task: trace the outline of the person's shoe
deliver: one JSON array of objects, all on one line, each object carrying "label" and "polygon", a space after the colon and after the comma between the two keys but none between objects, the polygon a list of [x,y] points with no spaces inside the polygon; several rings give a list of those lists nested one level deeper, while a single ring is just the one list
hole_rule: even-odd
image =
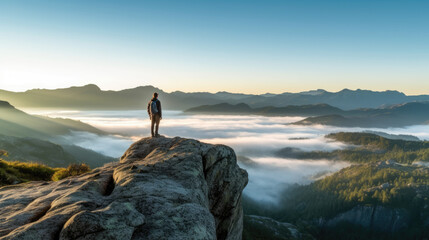
[{"label": "person's shoe", "polygon": [[161,135],[157,133],[156,132],[155,137],[160,137]]}]

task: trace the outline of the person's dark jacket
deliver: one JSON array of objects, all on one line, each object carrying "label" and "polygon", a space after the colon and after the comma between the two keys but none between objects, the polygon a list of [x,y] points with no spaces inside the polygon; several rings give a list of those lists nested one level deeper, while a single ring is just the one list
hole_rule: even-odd
[{"label": "person's dark jacket", "polygon": [[152,98],[151,101],[149,101],[147,108],[147,110],[150,117],[151,115],[151,103],[154,101],[156,101],[157,109],[158,110],[157,114],[159,114],[162,119],[162,115],[161,102],[156,98]]}]

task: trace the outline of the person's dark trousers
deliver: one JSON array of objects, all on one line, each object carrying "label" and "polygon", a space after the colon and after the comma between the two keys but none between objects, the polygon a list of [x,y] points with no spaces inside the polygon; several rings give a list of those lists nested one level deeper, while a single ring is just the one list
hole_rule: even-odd
[{"label": "person's dark trousers", "polygon": [[[155,113],[157,114],[152,115],[151,120],[151,134],[153,138],[155,136],[158,135],[158,131],[159,127],[160,119],[161,118],[159,113]],[[154,130],[154,126],[155,128],[155,133]]]}]

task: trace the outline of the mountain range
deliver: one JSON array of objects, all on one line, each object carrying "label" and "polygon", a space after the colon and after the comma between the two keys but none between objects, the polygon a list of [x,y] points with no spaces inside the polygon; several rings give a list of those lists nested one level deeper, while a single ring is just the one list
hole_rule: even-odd
[{"label": "mountain range", "polygon": [[8,157],[5,157],[6,160],[28,162],[34,162],[44,164],[53,167],[67,167],[69,164],[86,162],[90,167],[98,167],[109,162],[117,161],[117,159],[103,155],[99,153],[65,142],[58,143],[57,136],[70,134],[73,131],[80,131],[89,132],[101,135],[107,134],[101,130],[79,121],[69,119],[44,117],[44,116],[31,115],[17,109],[6,101],[0,101],[0,150],[4,150],[8,152]]},{"label": "mountain range", "polygon": [[270,93],[258,95],[223,92],[212,93],[204,92],[197,92],[189,93],[178,91],[169,93],[152,86],[144,86],[116,91],[105,91],[93,84],[89,85],[50,90],[44,89],[34,89],[23,92],[16,92],[0,90],[0,100],[7,101],[20,108],[52,108],[85,110],[89,109],[93,110],[108,109],[122,110],[129,109],[145,109],[147,103],[154,92],[159,92],[164,109],[177,110],[183,110],[202,105],[210,105],[222,103],[236,104],[243,103],[255,108],[270,106],[279,107],[290,105],[328,104],[332,106],[346,110],[361,108],[374,108],[386,105],[400,104],[415,101],[429,101],[429,95],[425,95],[409,96],[397,91],[384,91],[380,92],[367,90],[351,90],[347,89],[337,92],[329,92],[321,89],[317,90],[295,93],[270,94]]},{"label": "mountain range", "polygon": [[325,115],[312,117],[309,117],[293,124],[302,125],[312,125],[316,124],[337,126],[346,127],[375,127],[379,128],[398,127],[402,127],[414,125],[425,125],[429,123],[429,102],[413,102],[409,103],[401,104],[387,107],[372,109],[361,109],[346,111],[342,114]]},{"label": "mountain range", "polygon": [[394,127],[401,127],[405,126],[427,124],[429,121],[429,102],[408,102],[410,103],[399,104],[375,108],[362,108],[351,110],[345,110],[325,104],[303,105],[293,105],[282,107],[266,106],[268,107],[253,108],[246,104],[242,103],[234,105],[227,103],[212,105],[204,105],[197,107],[191,108],[185,111],[187,113],[219,114],[251,114],[267,116],[300,116],[307,117],[306,119],[293,123],[299,125],[312,125],[316,124],[337,126],[346,127],[377,127],[381,128]]},{"label": "mountain range", "polygon": [[4,101],[0,101],[0,134],[18,137],[32,137],[42,139],[49,139],[53,136],[67,134],[71,131],[82,131],[100,134],[104,134],[104,132],[80,121],[61,118],[52,118],[41,116],[31,115],[17,109],[9,103]]},{"label": "mountain range", "polygon": [[330,114],[341,114],[347,112],[342,109],[325,104],[299,105],[290,105],[283,107],[266,106],[266,107],[253,108],[248,105],[244,103],[235,104],[224,103],[219,104],[211,105],[204,105],[192,108],[185,110],[185,113],[221,114],[249,114],[267,116],[316,116]]},{"label": "mountain range", "polygon": [[107,163],[114,162],[118,160],[117,158],[109,157],[88,149],[83,148],[75,145],[54,143],[50,141],[35,138],[23,137],[25,138],[0,135],[0,149],[8,152],[7,156],[3,156],[4,159],[10,161],[15,161],[37,163],[46,165],[52,167],[66,167],[71,164],[76,164],[85,163],[92,168],[100,167]]}]

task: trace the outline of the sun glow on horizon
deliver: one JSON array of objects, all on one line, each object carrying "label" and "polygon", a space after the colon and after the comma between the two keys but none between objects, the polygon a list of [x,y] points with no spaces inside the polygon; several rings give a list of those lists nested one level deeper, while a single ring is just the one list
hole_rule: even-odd
[{"label": "sun glow on horizon", "polygon": [[[0,3],[0,27],[2,34],[0,41],[0,89],[19,91],[37,88],[55,89],[94,83],[106,90],[117,90],[139,86],[152,85],[169,92],[177,90],[187,92],[214,92],[223,91],[252,94],[298,92],[319,89],[336,92],[345,88],[383,91],[388,89],[397,90],[411,95],[429,93],[429,31],[427,27],[429,2],[396,1],[385,4],[368,0],[344,3],[338,0],[301,2],[297,1],[283,1],[268,3],[261,1],[241,1],[195,2],[186,8],[182,2],[168,1],[167,5],[154,2],[106,3],[102,1],[86,1],[78,0],[71,2],[52,2],[36,1],[23,4],[16,1],[4,1]],[[368,9],[378,14],[368,15]]]}]

